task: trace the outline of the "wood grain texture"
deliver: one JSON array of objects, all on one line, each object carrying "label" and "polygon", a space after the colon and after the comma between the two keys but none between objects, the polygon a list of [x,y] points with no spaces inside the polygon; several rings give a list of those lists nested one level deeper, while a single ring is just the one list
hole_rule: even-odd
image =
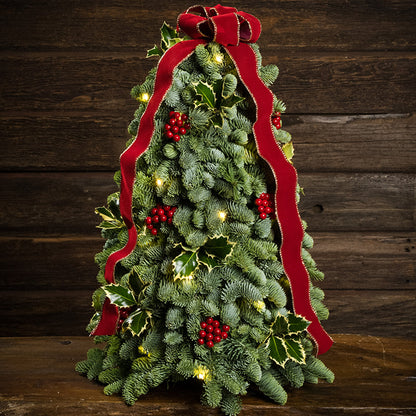
[{"label": "wood grain texture", "polygon": [[[98,2],[87,3],[80,0],[55,0],[52,7],[49,1],[20,0],[14,1],[3,0],[0,5],[2,48],[16,50],[131,50],[149,48],[158,43],[160,23],[164,20],[175,26],[178,14],[186,10],[191,3],[186,0],[178,0],[174,2],[159,0],[155,11],[154,4],[140,0],[130,4],[119,0],[102,0]],[[378,2],[353,0],[347,2],[340,0],[327,1],[287,0],[278,1],[260,0],[254,2],[247,0],[223,0],[221,4],[238,8],[254,15],[261,20],[263,28],[259,43],[267,45],[272,49],[341,50],[407,50],[415,47],[414,27],[415,13],[413,1],[408,0],[393,0]],[[23,26],[26,30],[19,30]]]},{"label": "wood grain texture", "polygon": [[[85,335],[85,328],[94,312],[91,306],[92,290],[81,290],[74,285],[69,285],[65,290],[55,290],[51,280],[51,290],[33,290],[21,291],[3,290],[0,294],[0,312],[3,318],[0,324],[0,333],[4,336]],[[414,307],[416,299],[416,294],[414,290],[331,290],[327,289],[325,303],[330,311],[330,320],[323,322],[323,326],[330,332],[337,332],[354,333],[376,335],[383,333],[399,337],[416,339],[416,329],[414,325],[416,318],[416,311]]]},{"label": "wood grain texture", "polygon": [[[410,173],[416,171],[416,149],[414,138],[416,134],[416,114],[386,114],[380,115],[331,116],[319,115],[283,115],[283,126],[292,134],[295,151],[294,163],[299,172],[405,172]],[[8,139],[0,156],[0,169],[8,171],[18,170],[63,171],[117,170],[119,166],[119,157],[128,138],[127,127],[132,114],[119,111],[110,115],[98,113],[94,116],[78,112],[74,114],[39,113],[29,113],[13,116],[0,116],[0,129]]]},{"label": "wood grain texture", "polygon": [[[324,289],[387,290],[416,290],[416,233],[362,233],[342,232],[328,233],[316,232],[312,234],[315,241],[314,247],[310,252],[320,268],[325,274],[325,280],[317,284]],[[94,235],[76,235],[61,237],[0,237],[0,251],[3,255],[0,259],[0,268],[4,277],[0,280],[0,290],[51,290],[63,290],[71,288],[93,292],[97,286],[95,277],[98,269],[94,262],[94,255],[102,249],[104,242],[97,229]],[[43,260],[34,268],[39,259]]]},{"label": "wood grain texture", "polygon": [[[414,111],[416,105],[415,88],[416,53],[333,53],[329,54],[304,52],[297,54],[277,52],[272,55],[265,55],[264,62],[277,64],[281,70],[277,83],[271,88],[286,104],[291,113],[312,113],[339,114],[408,113]],[[156,65],[157,61],[144,59],[144,54],[136,53],[58,53],[43,53],[0,54],[0,87],[3,91],[0,101],[1,108],[14,113],[37,111],[59,112],[78,111],[119,113],[122,108],[125,114],[132,114],[129,92],[133,85],[143,81],[148,70]]]},{"label": "wood grain texture", "polygon": [[[203,388],[196,380],[175,385],[169,389],[162,386],[149,392],[131,407],[125,405],[119,396],[105,396],[102,392],[102,386],[91,382],[75,373],[74,368],[76,362],[85,359],[87,349],[93,347],[92,339],[85,337],[32,337],[28,338],[1,338],[0,343],[0,364],[2,369],[0,407],[0,414],[9,416],[68,415],[155,415],[173,416],[180,415],[192,416],[197,414],[220,415],[220,411],[200,406],[199,398]],[[287,404],[279,407],[252,388],[243,400],[242,416],[271,416],[288,415],[292,416],[385,415],[414,415],[416,410],[414,377],[416,357],[416,342],[402,339],[352,335],[338,335],[334,336],[335,343],[331,350],[320,358],[333,370],[336,376],[333,384],[321,383],[289,391]]]}]

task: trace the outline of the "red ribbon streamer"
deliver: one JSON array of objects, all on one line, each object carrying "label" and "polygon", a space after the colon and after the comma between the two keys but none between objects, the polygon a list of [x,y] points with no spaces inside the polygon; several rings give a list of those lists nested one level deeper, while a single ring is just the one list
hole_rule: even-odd
[{"label": "red ribbon streamer", "polygon": [[[253,130],[259,154],[269,165],[274,175],[276,183],[275,206],[282,237],[280,252],[283,265],[291,287],[294,312],[311,322],[307,330],[317,344],[318,354],[326,352],[332,345],[332,340],[322,327],[311,305],[309,291],[310,279],[301,257],[303,229],[296,202],[297,172],[276,142],[272,130],[271,117],[273,110],[273,95],[258,75],[256,57],[254,51],[247,43],[257,41],[261,31],[260,22],[253,16],[233,8],[219,5],[213,8],[198,6],[192,7],[178,17],[178,25],[187,34],[195,39],[181,42],[168,49],[159,61],[156,77],[154,92],[142,117],[136,139],[122,155],[120,159],[122,178],[120,193],[120,210],[128,230],[129,238],[126,246],[109,256],[105,271],[105,278],[108,283],[114,283],[114,270],[117,262],[129,255],[133,251],[137,241],[137,231],[134,224],[132,212],[132,196],[137,159],[148,149],[155,127],[154,116],[172,84],[174,69],[193,52],[198,44],[214,41],[222,45],[233,60],[242,81],[253,98],[256,105],[257,112]],[[118,319],[118,308],[106,299],[100,322],[91,335],[109,335],[115,332]],[[202,17],[191,13],[199,13]]]}]

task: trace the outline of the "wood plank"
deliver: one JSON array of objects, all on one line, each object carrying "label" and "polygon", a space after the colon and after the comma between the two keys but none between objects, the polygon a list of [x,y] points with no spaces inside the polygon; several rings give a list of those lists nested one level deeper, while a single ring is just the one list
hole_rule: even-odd
[{"label": "wood plank", "polygon": [[[201,406],[199,399],[202,392],[201,384],[197,380],[176,384],[168,389],[164,386],[152,390],[131,407],[125,405],[119,396],[105,396],[100,385],[91,382],[75,373],[74,368],[76,362],[85,359],[86,351],[93,346],[92,339],[85,337],[0,338],[0,364],[2,369],[0,409],[6,416],[64,414],[69,416],[82,414],[87,416],[100,414],[135,415],[165,415],[170,416],[203,414],[220,416],[220,411]],[[334,334],[335,343],[329,352],[320,358],[335,372],[334,384],[320,383],[289,391],[287,405],[277,406],[251,387],[244,398],[241,416],[285,416],[392,415],[413,415],[416,408],[414,400],[415,390],[414,376],[416,357],[416,342],[394,338]]]},{"label": "wood plank", "polygon": [[[284,128],[292,134],[295,147],[294,163],[299,172],[405,172],[410,173],[416,171],[416,149],[414,137],[416,136],[416,114],[386,114],[380,115],[335,116],[313,115],[283,115]],[[36,113],[0,117],[0,128],[7,140],[0,156],[0,170],[76,171],[81,170],[117,170],[119,166],[119,156],[128,137],[127,126],[132,117],[131,113],[123,114],[119,111],[110,115],[99,113],[95,115],[76,114]],[[31,155],[22,159],[22,154]]]},{"label": "wood plank", "polygon": [[[299,176],[300,185],[304,187],[306,195],[301,199],[300,208],[301,216],[308,222],[310,231],[413,231],[415,227],[415,175],[407,174],[351,174],[335,173],[331,175],[324,173],[306,173]],[[3,185],[2,195],[4,201],[10,201],[0,212],[0,229],[4,232],[30,236],[36,233],[41,234],[80,233],[90,235],[97,225],[97,217],[94,213],[94,208],[105,204],[107,195],[115,191],[116,187],[112,179],[114,174],[105,172],[99,173],[33,173],[1,173]]]},{"label": "wood plank", "polygon": [[[66,290],[33,290],[23,291],[3,290],[0,294],[0,312],[3,318],[0,324],[0,333],[4,336],[80,335],[85,335],[85,328],[93,313],[91,302],[92,290],[80,290],[75,286],[68,286]],[[416,319],[416,290],[325,290],[326,298],[325,302],[330,311],[330,319],[324,322],[324,326],[329,332],[362,333],[378,336],[382,336],[387,333],[392,336],[416,339],[416,329],[414,323]]]},{"label": "wood plank", "polygon": [[[413,92],[416,87],[414,73],[416,69],[416,53],[334,53],[330,54],[303,52],[298,54],[276,53],[264,59],[265,63],[276,63],[280,68],[280,77],[273,89],[286,104],[290,113],[313,114],[340,114],[409,113],[413,111],[416,105],[416,98]],[[18,113],[36,111],[60,112],[69,111],[84,111],[132,114],[134,106],[128,94],[132,86],[143,81],[149,69],[157,63],[153,60],[145,60],[143,55],[136,53],[103,53],[52,54],[44,53],[4,54],[0,55],[0,86],[2,90],[0,105],[9,112]]]},{"label": "wood plank", "polygon": [[[81,50],[136,50],[138,42],[143,51],[159,41],[159,28],[164,20],[175,26],[178,14],[186,10],[190,2],[159,0],[156,12],[151,3],[128,3],[118,0],[99,1],[99,5],[79,0],[38,1],[18,0],[16,1],[2,1],[0,7],[2,48],[6,49]],[[261,20],[263,31],[259,43],[275,49],[336,50],[407,50],[415,46],[414,29],[415,11],[411,0],[374,2],[350,1],[335,0],[330,2],[319,0],[312,2],[287,0],[279,1],[278,6],[274,7],[266,0],[259,0],[255,2],[241,0],[240,2],[230,1],[226,5],[231,5],[254,15]]]},{"label": "wood plank", "polygon": [[[416,233],[313,233],[315,245],[311,252],[320,269],[325,272],[325,280],[317,284],[326,291],[330,289],[407,290],[416,290],[416,248]],[[64,290],[69,287],[92,292],[98,287],[95,278],[98,270],[93,259],[95,254],[101,250],[104,243],[96,231],[95,236],[35,237],[27,237],[17,238],[12,236],[0,238],[0,252],[4,254],[0,259],[0,268],[4,277],[0,280],[0,290],[47,290],[52,287],[56,290]]]}]

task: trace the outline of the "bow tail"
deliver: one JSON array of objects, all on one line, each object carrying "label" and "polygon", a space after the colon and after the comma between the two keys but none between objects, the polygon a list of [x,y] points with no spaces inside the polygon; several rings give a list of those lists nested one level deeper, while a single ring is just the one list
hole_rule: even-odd
[{"label": "bow tail", "polygon": [[[206,41],[202,40],[187,40],[174,45],[166,51],[158,63],[153,94],[141,119],[136,138],[132,143],[122,154],[120,158],[120,167],[122,178],[120,189],[120,212],[128,231],[128,241],[124,247],[110,255],[105,266],[105,280],[110,284],[115,282],[114,275],[116,264],[127,256],[134,250],[137,240],[137,231],[133,220],[132,203],[133,188],[136,174],[136,163],[139,157],[148,149],[155,130],[155,116],[173,81],[173,72],[178,65],[194,52],[197,45]],[[117,306],[110,303],[108,297],[104,303],[100,321],[96,328],[92,331],[90,335],[111,335],[115,333],[119,314]]]},{"label": "bow tail", "polygon": [[257,115],[253,130],[259,154],[269,165],[274,175],[276,184],[275,205],[277,219],[280,227],[282,241],[280,251],[281,259],[286,275],[290,282],[294,312],[311,322],[308,328],[308,332],[315,341],[318,349],[318,355],[328,351],[333,342],[329,335],[323,329],[310,302],[310,279],[301,257],[301,248],[304,233],[296,202],[297,173],[294,167],[286,158],[275,140],[272,129],[271,118],[273,110],[273,95],[260,78],[257,71],[256,57],[252,48],[247,44],[242,43],[238,46],[226,46],[225,48],[233,60],[242,81],[253,98],[256,106]]}]

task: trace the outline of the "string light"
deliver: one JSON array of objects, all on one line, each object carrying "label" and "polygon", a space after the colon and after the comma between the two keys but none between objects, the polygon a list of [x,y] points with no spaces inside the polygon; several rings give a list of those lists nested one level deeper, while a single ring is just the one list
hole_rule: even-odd
[{"label": "string light", "polygon": [[256,310],[260,312],[264,310],[265,308],[265,303],[262,301],[255,301],[254,300],[253,305],[256,309]]},{"label": "string light", "polygon": [[200,366],[198,366],[198,367],[194,369],[194,376],[199,379],[201,380],[205,380],[209,379],[210,376],[209,371],[206,367]]},{"label": "string light", "polygon": [[193,280],[193,276],[191,275],[186,276],[182,277],[182,281],[183,280],[186,282],[191,282]]},{"label": "string light", "polygon": [[157,179],[156,180],[156,185],[160,187],[161,186],[163,185],[163,180],[159,178]]},{"label": "string light", "polygon": [[148,101],[150,97],[148,93],[142,93],[140,97],[140,100],[144,102],[147,102]]},{"label": "string light", "polygon": [[223,56],[220,54],[216,54],[214,58],[217,63],[221,64],[223,61]]},{"label": "string light", "polygon": [[218,217],[223,221],[225,220],[227,215],[225,211],[219,211],[218,213]]}]

